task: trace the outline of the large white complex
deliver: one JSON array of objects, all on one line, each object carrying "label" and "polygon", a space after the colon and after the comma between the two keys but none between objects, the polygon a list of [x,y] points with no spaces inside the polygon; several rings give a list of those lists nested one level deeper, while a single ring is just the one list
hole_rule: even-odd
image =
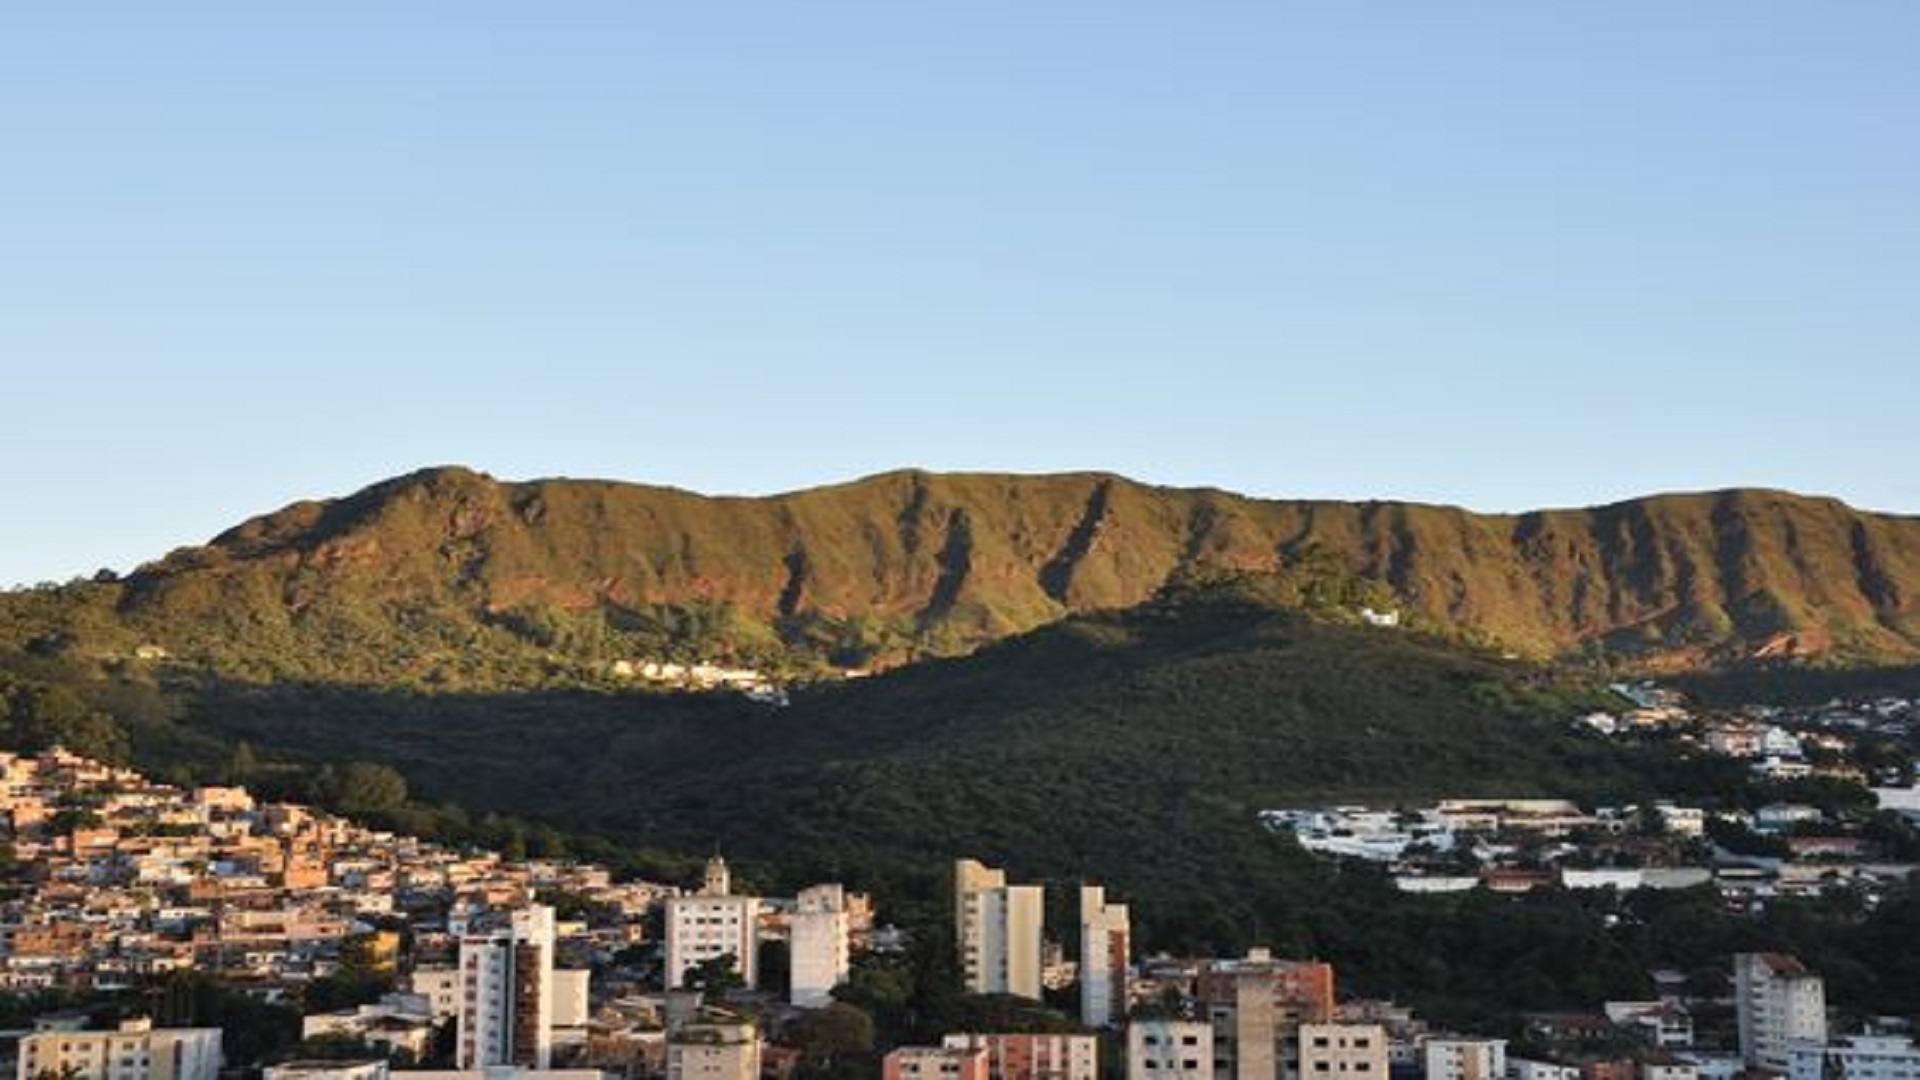
[{"label": "large white complex", "polygon": [[689,972],[701,964],[729,956],[746,987],[757,986],[759,897],[731,896],[730,874],[723,859],[716,857],[709,862],[703,887],[699,895],[673,898],[666,902],[667,987],[674,990],[682,987]]},{"label": "large white complex", "polygon": [[35,1076],[70,1074],[93,1080],[216,1080],[221,1062],[221,1030],[217,1028],[155,1029],[147,1019],[125,1020],[113,1031],[40,1031],[21,1038],[17,1071],[18,1080],[32,1080]]},{"label": "large white complex", "polygon": [[1127,1003],[1127,981],[1130,951],[1128,910],[1125,905],[1107,903],[1102,886],[1082,886],[1080,897],[1080,988],[1081,1020],[1086,1026],[1100,1028],[1112,1026],[1120,1020]]},{"label": "large white complex", "polygon": [[554,913],[551,907],[535,905],[512,912],[504,927],[472,930],[461,940],[459,966],[458,1033],[456,1064],[464,1070],[507,1065],[546,1070],[551,1062],[554,995]]},{"label": "large white complex", "polygon": [[790,926],[790,1004],[806,1008],[823,1007],[831,1002],[831,990],[847,981],[850,971],[849,918],[844,889],[836,883],[808,888],[798,895]]},{"label": "large white complex", "polygon": [[1790,1064],[1789,1045],[1799,1040],[1822,1045],[1828,1040],[1823,981],[1791,956],[1774,953],[1744,953],[1734,956],[1734,977],[1740,1051],[1745,1064],[1785,1072]]},{"label": "large white complex", "polygon": [[1039,886],[1007,885],[1004,872],[967,858],[956,863],[956,939],[966,990],[975,994],[1006,993],[1038,1000],[1041,996],[1041,942],[1044,913],[1044,889]]}]

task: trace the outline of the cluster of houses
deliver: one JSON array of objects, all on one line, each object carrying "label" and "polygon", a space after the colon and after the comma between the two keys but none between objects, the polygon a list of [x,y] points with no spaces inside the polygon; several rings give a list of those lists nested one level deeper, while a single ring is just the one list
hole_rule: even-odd
[{"label": "cluster of houses", "polygon": [[[1565,799],[1449,799],[1429,807],[1382,809],[1356,805],[1266,810],[1258,816],[1267,829],[1293,837],[1305,850],[1328,856],[1369,861],[1387,866],[1402,892],[1453,892],[1481,888],[1512,893],[1542,888],[1682,889],[1714,884],[1733,907],[1751,908],[1779,895],[1814,895],[1837,882],[1854,883],[1874,895],[1914,874],[1914,863],[1891,858],[1866,836],[1860,821],[1842,819],[1806,803],[1773,803],[1753,811],[1708,809],[1665,801],[1649,806],[1599,807],[1590,812]],[[1764,851],[1730,849],[1713,840],[1714,822],[1771,842]]]},{"label": "cluster of houses", "polygon": [[[735,895],[725,860],[714,858],[697,890],[641,881],[616,881],[603,866],[550,860],[511,860],[372,829],[300,805],[259,801],[239,787],[174,788],[130,771],[56,749],[35,757],[0,753],[0,827],[11,855],[10,884],[0,896],[0,992],[106,994],[148,986],[174,972],[198,970],[263,1001],[301,1005],[308,988],[357,964],[387,975],[395,990],[371,1002],[303,1017],[304,1047],[375,1051],[351,1077],[335,1062],[296,1062],[279,1070],[289,1080],[361,1080],[400,1061],[414,1080],[512,1073],[521,1080],[708,1075],[681,1065],[744,1050],[752,1024],[703,1003],[702,987],[754,989],[761,944],[786,942],[788,1010],[819,1008],[847,976],[855,952],[899,948],[899,931],[875,926],[867,897],[827,883],[788,898]],[[107,1031],[86,1031],[82,1015],[42,1016],[31,1029],[0,1032],[0,1068],[9,1053],[22,1080],[54,1075],[97,1080],[209,1080],[220,1061],[219,1029],[156,1029],[137,1019]]]},{"label": "cluster of houses", "polygon": [[1876,787],[1912,789],[1917,776],[1914,762],[1863,758],[1862,746],[1873,743],[1910,746],[1920,731],[1920,701],[1888,696],[1859,702],[1834,701],[1815,707],[1752,705],[1728,712],[1697,712],[1675,691],[1642,683],[1612,686],[1627,708],[1586,714],[1574,721],[1578,728],[1612,738],[1666,738],[1713,755],[1746,762],[1758,777],[1781,780],[1823,777]]}]

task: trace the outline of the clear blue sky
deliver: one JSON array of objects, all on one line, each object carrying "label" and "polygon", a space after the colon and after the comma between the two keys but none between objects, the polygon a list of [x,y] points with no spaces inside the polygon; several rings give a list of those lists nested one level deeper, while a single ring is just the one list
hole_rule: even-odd
[{"label": "clear blue sky", "polygon": [[1405,497],[1496,509],[1592,503],[1652,490],[1756,484],[1833,494],[1875,509],[1920,512],[1920,5],[1908,0],[1504,2],[558,2],[94,3],[8,4],[0,28],[0,584],[128,566],[300,497],[336,494],[426,463],[463,462],[504,477],[599,474],[729,492],[779,491],[900,466],[1037,471],[1088,467],[1279,496]]}]

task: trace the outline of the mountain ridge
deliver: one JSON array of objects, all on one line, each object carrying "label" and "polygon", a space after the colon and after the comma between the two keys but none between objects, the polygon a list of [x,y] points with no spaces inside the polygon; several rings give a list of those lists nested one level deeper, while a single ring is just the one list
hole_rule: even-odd
[{"label": "mountain ridge", "polygon": [[1836,499],[1754,487],[1653,495],[1591,507],[1490,514],[1434,503],[1253,498],[1224,490],[1146,484],[1112,473],[942,473],[906,468],[780,494],[711,496],[669,486],[564,478],[504,482],[462,466],[436,466],[392,477],[338,498],[294,502],[81,592],[65,617],[43,613],[37,629],[116,648],[147,635],[186,658],[225,650],[277,667],[267,653],[348,648],[355,638],[396,644],[410,626],[450,649],[530,646],[582,661],[582,634],[604,655],[626,648],[705,649],[752,658],[798,654],[853,666],[960,652],[1082,612],[1132,607],[1192,573],[1286,573],[1315,565],[1380,583],[1408,616],[1538,658],[1605,655],[1652,667],[1706,667],[1773,658],[1831,663],[1909,661],[1920,654],[1920,518],[1857,510]]}]

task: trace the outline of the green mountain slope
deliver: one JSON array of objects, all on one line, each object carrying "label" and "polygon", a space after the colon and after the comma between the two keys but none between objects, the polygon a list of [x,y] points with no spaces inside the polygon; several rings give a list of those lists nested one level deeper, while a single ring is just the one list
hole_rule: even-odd
[{"label": "green mountain slope", "polygon": [[297,503],[113,581],[0,597],[0,642],[85,655],[125,655],[142,642],[163,646],[174,658],[243,678],[298,677],[347,682],[533,685],[628,657],[713,655],[757,662],[866,664],[959,653],[1074,613],[1132,606],[1194,571],[1269,570],[1322,560],[1383,584],[1412,615],[1536,657],[1592,651],[1685,667],[1778,656],[1843,662],[1910,661],[1920,653],[1920,520],[1860,512],[1832,500],[1753,490],[1651,497],[1599,508],[1497,516],[1415,504],[1258,500],[1218,491],[1158,488],[1102,474],[1035,476],[898,473],[768,498],[708,497],[666,488],[570,479],[507,484],[462,469],[436,469],[393,479],[337,501]]},{"label": "green mountain slope", "polygon": [[1406,632],[1328,625],[1232,589],[1177,591],[1131,611],[1081,616],[961,658],[921,664],[866,681],[803,692],[784,710],[715,696],[406,694],[242,688],[204,698],[193,709],[195,729],[221,746],[247,739],[267,755],[301,761],[379,760],[400,769],[418,794],[674,851],[724,850],[794,879],[841,874],[857,880],[938,866],[958,852],[977,853],[1039,875],[1091,874],[1116,883],[1198,939],[1240,940],[1304,867],[1297,852],[1258,829],[1258,809],[1328,800],[1531,794],[1631,797],[1682,787],[1669,760],[1570,733],[1567,718],[1588,702],[1545,681],[1538,669]]}]

